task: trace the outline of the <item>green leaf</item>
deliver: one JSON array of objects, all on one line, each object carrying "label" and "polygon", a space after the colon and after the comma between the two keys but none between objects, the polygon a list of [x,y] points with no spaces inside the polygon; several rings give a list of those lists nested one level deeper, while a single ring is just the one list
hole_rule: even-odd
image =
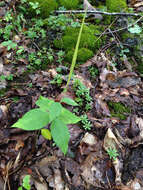
[{"label": "green leaf", "polygon": [[19,187],[18,190],[23,190],[23,188],[21,187]]},{"label": "green leaf", "polygon": [[49,113],[47,112],[45,112],[40,109],[35,109],[31,110],[28,112],[20,119],[15,123],[11,126],[13,127],[22,128],[20,129],[29,130],[37,130],[42,128],[48,124],[49,122]]},{"label": "green leaf", "polygon": [[54,102],[51,104],[50,105],[48,109],[49,113],[50,122],[54,120],[55,118],[59,116],[62,110],[62,107],[60,103],[58,102]]},{"label": "green leaf", "polygon": [[44,138],[50,140],[52,139],[51,132],[47,129],[41,129],[41,133]]},{"label": "green leaf", "polygon": [[69,133],[68,129],[64,122],[58,118],[54,120],[51,125],[51,132],[53,139],[56,144],[61,150],[64,154],[66,154],[68,149],[68,144],[70,136]]},{"label": "green leaf", "polygon": [[54,104],[54,101],[49,99],[42,96],[41,95],[37,101],[36,100],[36,105],[40,107],[41,110],[46,111],[47,111],[49,107],[53,102]]},{"label": "green leaf", "polygon": [[62,108],[62,111],[59,117],[60,120],[66,124],[74,124],[80,121],[81,119],[81,118],[72,113],[68,110],[64,108]]},{"label": "green leaf", "polygon": [[65,97],[61,99],[61,102],[63,102],[69,105],[75,106],[79,106],[78,105],[75,101],[70,98],[66,97]]},{"label": "green leaf", "polygon": [[31,189],[30,180],[30,175],[26,175],[23,179],[23,184],[22,185],[26,190],[30,190]]},{"label": "green leaf", "polygon": [[132,27],[128,28],[128,30],[130,33],[134,33],[138,34],[142,32],[142,28],[138,25],[137,24]]}]

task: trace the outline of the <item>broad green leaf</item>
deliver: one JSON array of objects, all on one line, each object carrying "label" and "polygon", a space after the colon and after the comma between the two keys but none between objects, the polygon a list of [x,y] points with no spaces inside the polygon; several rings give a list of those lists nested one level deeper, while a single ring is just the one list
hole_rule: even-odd
[{"label": "broad green leaf", "polygon": [[75,106],[79,106],[78,105],[75,101],[70,98],[66,97],[65,97],[61,99],[61,102],[65,103],[69,105]]},{"label": "broad green leaf", "polygon": [[18,190],[23,190],[23,188],[21,187],[19,187]]},{"label": "broad green leaf", "polygon": [[49,107],[48,109],[49,113],[50,123],[52,121],[61,114],[62,108],[61,104],[58,102],[53,102]]},{"label": "broad green leaf", "polygon": [[81,118],[72,113],[68,110],[64,108],[62,108],[62,111],[59,117],[60,120],[66,124],[74,124],[80,121],[81,119]]},{"label": "broad green leaf", "polygon": [[41,129],[41,133],[44,138],[50,140],[52,139],[51,134],[51,132],[47,129]]},{"label": "broad green leaf", "polygon": [[53,102],[54,104],[54,101],[49,99],[42,96],[41,95],[37,101],[36,100],[36,105],[40,107],[41,110],[46,111],[47,111],[49,107]]},{"label": "broad green leaf", "polygon": [[51,132],[53,139],[56,144],[61,150],[64,154],[66,154],[68,149],[68,144],[70,136],[69,133],[68,129],[64,122],[62,121],[58,118],[54,120],[51,125]]},{"label": "broad green leaf", "polygon": [[47,112],[45,112],[40,109],[35,109],[31,110],[28,112],[20,119],[15,123],[11,126],[13,127],[22,128],[20,129],[29,130],[37,130],[42,128],[48,124],[49,122],[49,113]]},{"label": "broad green leaf", "polygon": [[26,190],[30,190],[31,189],[30,180],[30,175],[26,175],[23,179],[23,184],[22,185]]}]

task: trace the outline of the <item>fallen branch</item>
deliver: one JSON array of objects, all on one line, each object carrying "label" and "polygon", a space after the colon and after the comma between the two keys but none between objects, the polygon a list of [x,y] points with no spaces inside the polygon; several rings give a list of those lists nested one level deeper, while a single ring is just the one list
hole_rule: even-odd
[{"label": "fallen branch", "polygon": [[[114,16],[118,15],[123,16],[142,16],[140,14],[134,13],[130,13],[120,12],[122,13],[117,12],[109,13],[110,12],[96,11],[89,10],[88,9],[87,14],[97,14],[110,15]],[[84,15],[85,11],[86,10],[68,10],[64,11],[58,10],[60,11],[55,11],[56,14],[78,14],[83,13]]]}]

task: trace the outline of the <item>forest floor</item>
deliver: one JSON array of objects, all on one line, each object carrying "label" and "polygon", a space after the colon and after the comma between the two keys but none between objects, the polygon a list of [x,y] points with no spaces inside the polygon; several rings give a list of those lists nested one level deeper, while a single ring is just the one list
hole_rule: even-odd
[{"label": "forest floor", "polygon": [[[103,25],[102,29],[96,37],[103,40],[102,45],[94,51],[94,55],[84,62],[80,57],[76,65],[66,96],[71,98],[77,102],[78,106],[72,106],[62,105],[81,118],[80,122],[68,125],[70,136],[69,144],[67,153],[65,156],[52,140],[48,140],[43,137],[39,130],[29,131],[11,127],[17,120],[30,110],[36,108],[35,102],[42,96],[59,102],[63,94],[70,70],[70,63],[68,61],[66,49],[55,47],[53,41],[60,38],[64,32],[64,25],[60,25],[58,21],[52,22],[55,18],[61,22],[70,24],[79,27],[83,16],[70,15],[64,16],[55,16],[53,12],[46,26],[45,21],[38,18],[30,17],[26,14],[25,1],[14,1],[6,0],[0,2],[0,190],[48,190],[52,189],[61,190],[143,190],[143,81],[143,30],[142,32],[143,25],[141,16],[135,17],[114,16],[110,23],[104,25],[104,19],[97,24],[93,15],[88,15],[85,21],[85,25],[92,23],[92,25]],[[127,5],[133,8],[138,15],[143,9],[142,1],[133,1],[137,3]],[[130,31],[126,25],[129,21],[134,25]],[[120,33],[119,28],[124,28]],[[123,35],[127,32],[127,38]],[[72,20],[66,21],[67,18]]]}]

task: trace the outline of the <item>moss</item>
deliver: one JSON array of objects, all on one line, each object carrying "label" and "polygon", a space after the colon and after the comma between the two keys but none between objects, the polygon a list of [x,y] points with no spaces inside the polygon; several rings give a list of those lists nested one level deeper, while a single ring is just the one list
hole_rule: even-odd
[{"label": "moss", "polygon": [[[84,25],[83,30],[81,37],[79,48],[86,48],[91,50],[95,50],[99,48],[101,44],[101,39],[100,39],[97,41],[96,41],[98,37],[95,36],[95,33],[101,33],[97,30],[94,30],[96,29],[92,27],[94,26],[89,27],[85,26]],[[67,28],[62,38],[62,39],[53,41],[56,48],[63,48],[66,52],[75,48],[79,32],[79,28],[67,27]]]},{"label": "moss", "polygon": [[[83,62],[83,63],[89,59],[94,55],[92,51],[86,48],[80,48],[78,52],[77,61],[78,62]],[[65,60],[71,63],[73,57],[74,51],[75,50],[72,50],[68,51],[68,52],[65,59],[67,59]]]},{"label": "moss", "polygon": [[138,64],[137,69],[137,71],[141,74],[143,74],[143,63],[139,63],[141,64]]},{"label": "moss", "polygon": [[79,2],[79,0],[59,0],[61,6],[63,6],[67,9],[77,9]]},{"label": "moss", "polygon": [[124,9],[127,9],[127,5],[126,0],[106,0],[106,4],[107,8],[110,12],[118,12]]},{"label": "moss", "polygon": [[122,32],[121,34],[122,40],[126,40],[128,38],[134,38],[135,36],[135,35],[129,32]]},{"label": "moss", "polygon": [[[51,12],[52,11],[56,10],[58,6],[57,2],[55,1],[57,0],[28,0],[28,2],[33,2],[34,3],[38,2],[39,4],[40,12],[40,16],[43,18],[47,18]],[[34,10],[30,8],[30,10],[29,10],[32,14],[36,14]]]},{"label": "moss", "polygon": [[127,107],[123,104],[119,102],[113,102],[109,101],[108,104],[111,114],[112,117],[118,117],[122,120],[126,119],[126,115],[124,114],[129,113],[131,112],[130,108]]}]

